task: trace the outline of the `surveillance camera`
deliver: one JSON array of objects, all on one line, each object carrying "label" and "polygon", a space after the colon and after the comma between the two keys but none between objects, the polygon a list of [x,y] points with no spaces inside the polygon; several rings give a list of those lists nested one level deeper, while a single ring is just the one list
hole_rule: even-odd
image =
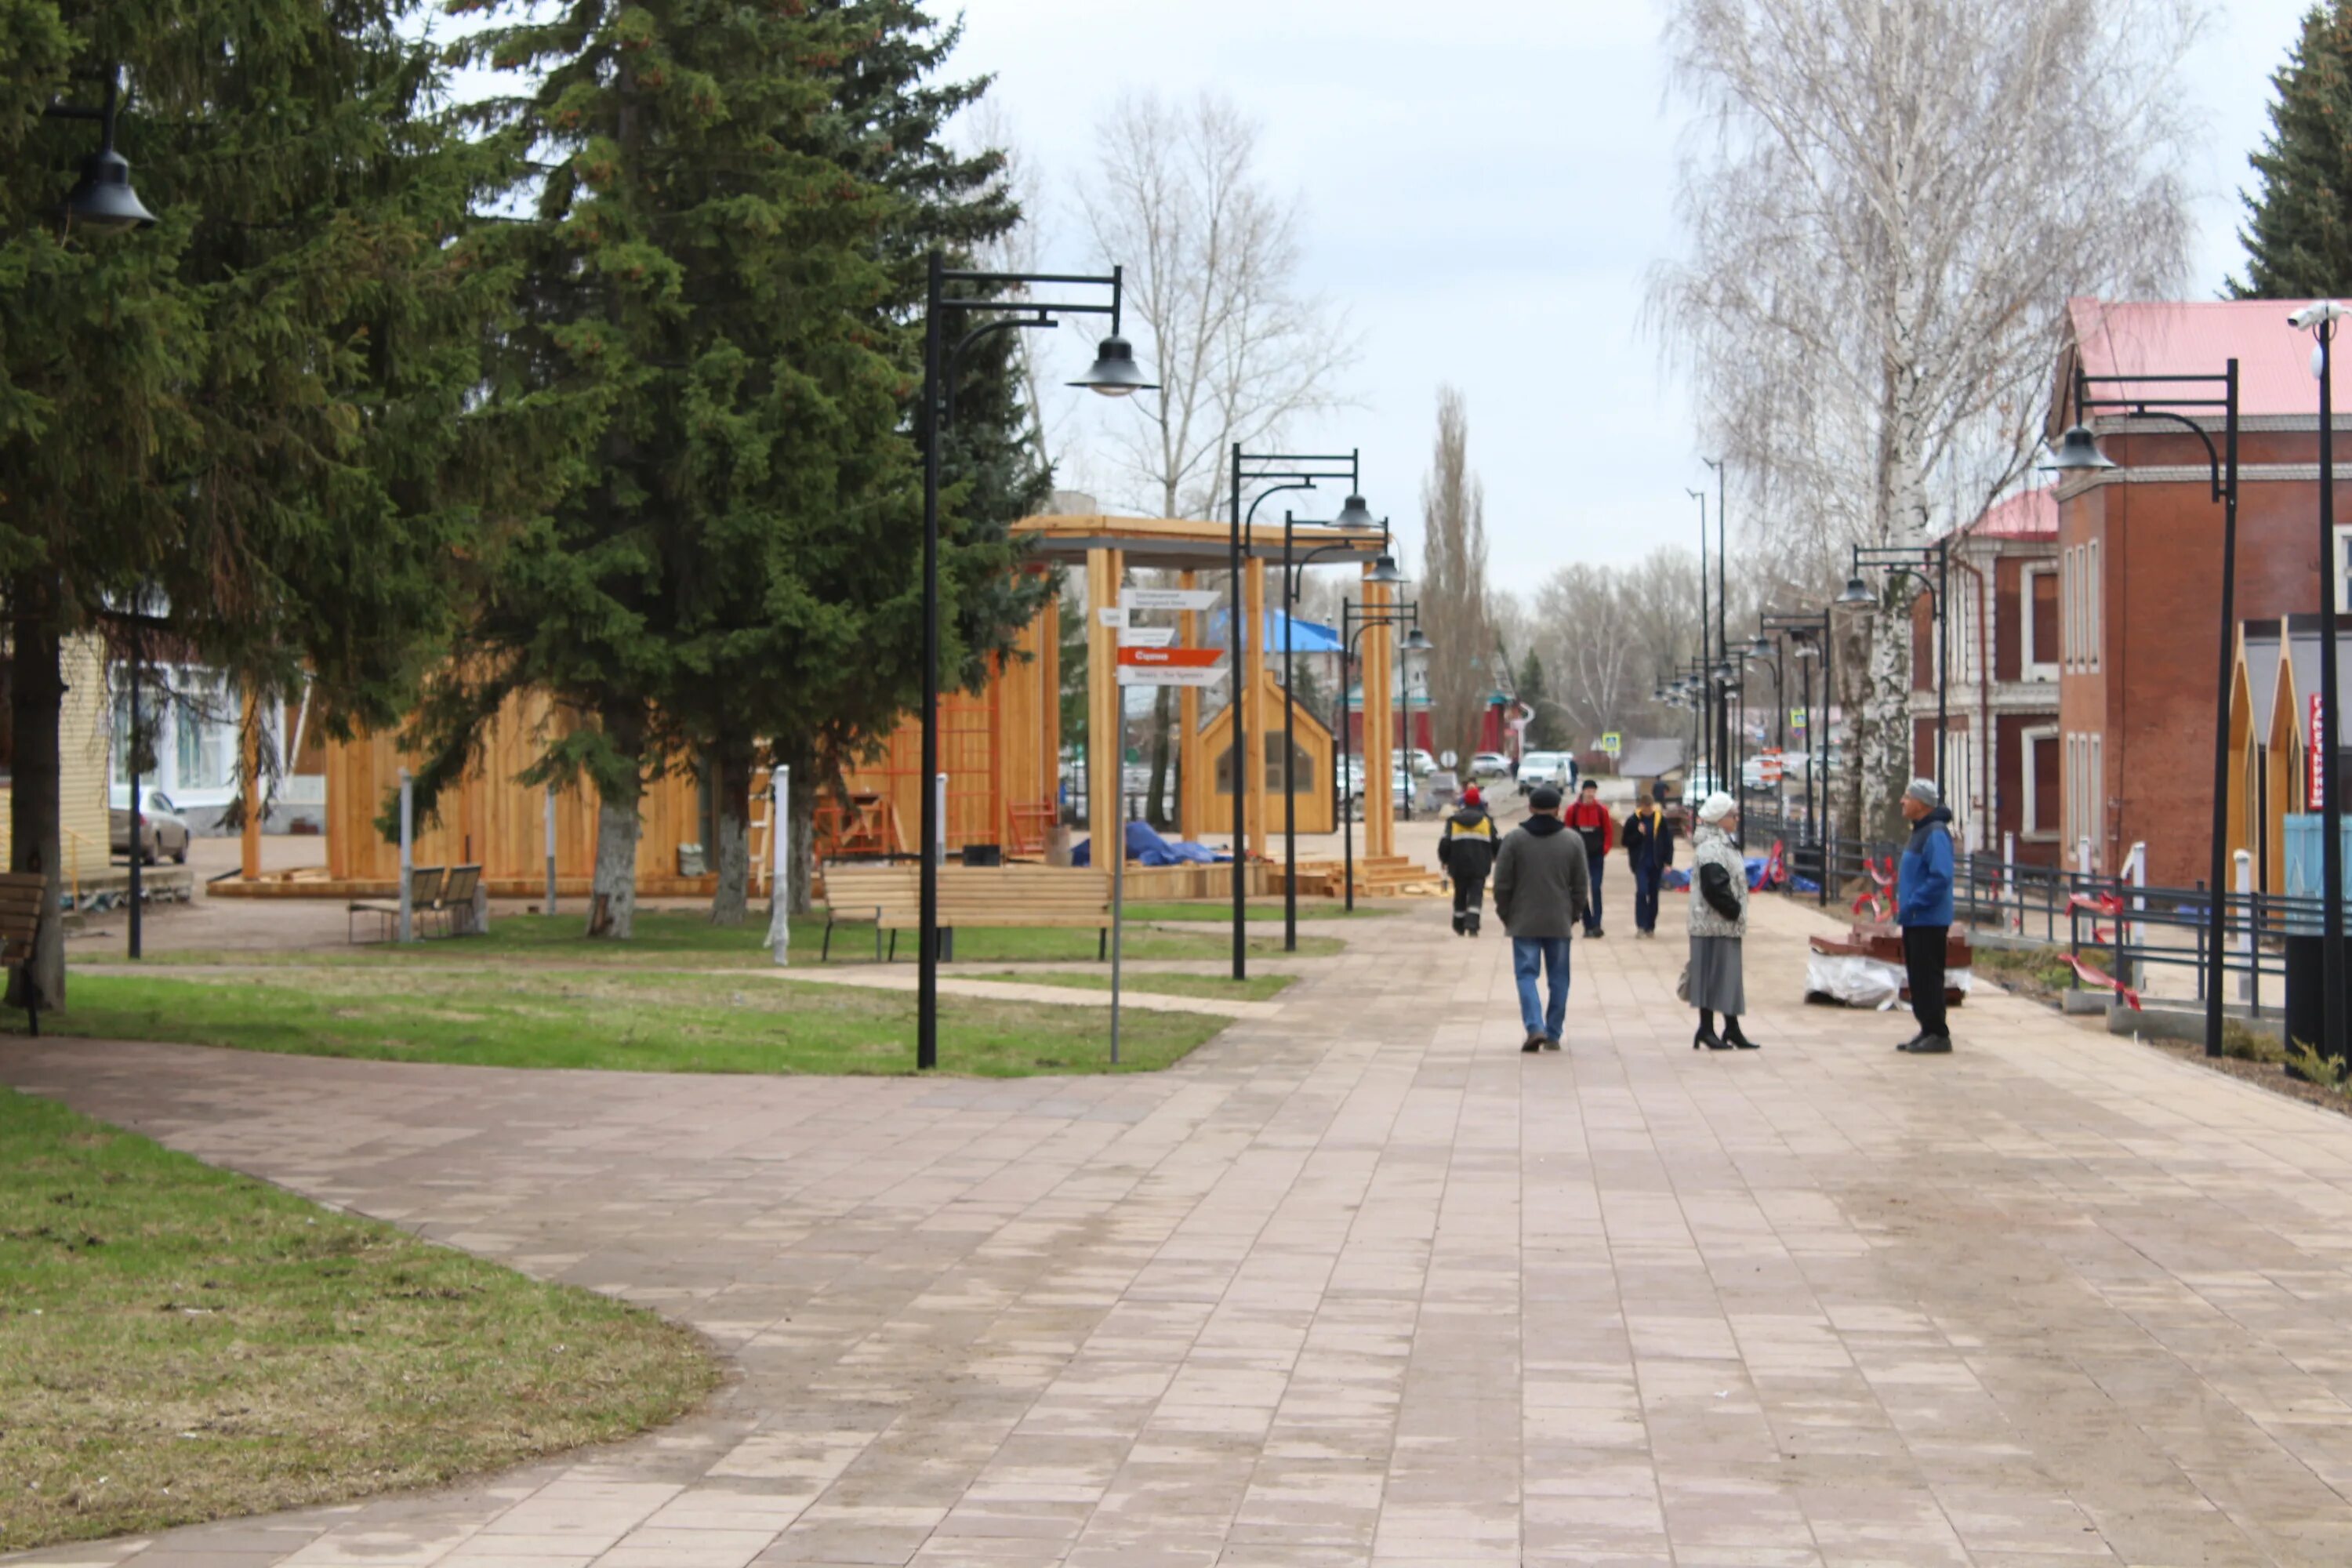
[{"label": "surveillance camera", "polygon": [[2326,322],[2334,322],[2347,314],[2345,306],[2336,301],[2329,300],[2316,302],[2291,315],[2289,319],[2290,325],[2297,330],[2308,330]]}]

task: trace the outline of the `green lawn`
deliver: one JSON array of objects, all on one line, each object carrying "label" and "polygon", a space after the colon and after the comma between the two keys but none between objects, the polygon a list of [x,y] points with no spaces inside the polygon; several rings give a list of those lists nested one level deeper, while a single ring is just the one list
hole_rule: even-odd
[{"label": "green lawn", "polygon": [[[1253,974],[1237,983],[1228,975],[1127,972],[1122,977],[1122,994],[1160,994],[1256,1001],[1270,1000],[1293,984],[1297,976],[1286,974]],[[1108,965],[1086,971],[1006,970],[972,977],[1106,992],[1111,987]]]},{"label": "green lawn", "polygon": [[[751,974],[499,968],[398,973],[382,965],[326,964],[225,970],[205,979],[160,969],[150,976],[76,975],[68,1010],[44,1016],[44,1033],[202,1044],[290,1054],[514,1067],[782,1074],[892,1074],[914,1071],[914,1001],[908,993],[870,991]],[[1223,1027],[1215,1016],[1131,1010],[1123,1023],[1121,1064],[1108,1064],[1108,1008],[984,1002],[948,996],[940,1004],[940,1065],[946,1071],[985,1076],[1155,1069],[1179,1059]]]},{"label": "green lawn", "polygon": [[373,1223],[338,1215],[37,1099],[0,1090],[0,1552],[434,1485],[670,1421],[694,1405],[717,1381],[716,1369],[690,1333],[582,1289],[547,1285]]},{"label": "green lawn", "polygon": [[[770,967],[764,918],[736,928],[713,928],[699,912],[640,910],[632,940],[625,943],[584,939],[581,915],[498,915],[487,937],[264,952],[190,951],[157,954],[145,962],[157,965],[305,966],[560,963],[563,964],[685,968]],[[955,958],[959,963],[1093,962],[1098,935],[1090,930],[963,928],[955,932]],[[1168,931],[1130,922],[1124,934],[1124,953],[1137,959],[1215,959],[1230,953],[1229,938],[1208,932]],[[835,930],[830,962],[838,965],[874,963],[872,924],[845,924]],[[793,919],[791,954],[794,964],[815,964],[825,923],[822,913]],[[1329,956],[1344,945],[1336,937],[1301,936],[1298,956]],[[1279,934],[1249,938],[1250,952],[1271,955],[1282,952]],[[897,944],[898,963],[912,963],[914,933],[899,932]]]}]

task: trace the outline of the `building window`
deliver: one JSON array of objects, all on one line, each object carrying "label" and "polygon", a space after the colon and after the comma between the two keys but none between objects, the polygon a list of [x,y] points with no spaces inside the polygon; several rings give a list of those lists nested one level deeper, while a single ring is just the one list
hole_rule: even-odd
[{"label": "building window", "polygon": [[2060,631],[2060,572],[2054,565],[2044,564],[2024,568],[2021,577],[2021,679],[2049,680],[2058,679],[2062,640]]},{"label": "building window", "polygon": [[2025,731],[2021,736],[2024,778],[2021,823],[2023,836],[2030,837],[2055,835],[2063,830],[2063,761],[2059,731],[2047,728]]},{"label": "building window", "polygon": [[2101,543],[2095,540],[2085,546],[2085,598],[2087,612],[2084,624],[2085,638],[2083,655],[2085,667],[2095,670],[2100,668],[2103,629],[2103,597],[2104,586],[2100,569]]},{"label": "building window", "polygon": [[2352,525],[2337,525],[2336,533],[2336,612],[2340,615],[2352,613]]},{"label": "building window", "polygon": [[2079,568],[2079,547],[2070,547],[2063,553],[2063,657],[2065,667],[2070,670],[2079,667],[2081,605],[2079,593],[2081,575]]}]

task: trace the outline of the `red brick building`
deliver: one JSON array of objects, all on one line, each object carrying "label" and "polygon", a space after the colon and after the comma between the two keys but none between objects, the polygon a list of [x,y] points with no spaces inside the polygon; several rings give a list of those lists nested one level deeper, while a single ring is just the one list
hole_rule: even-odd
[{"label": "red brick building", "polygon": [[[2037,487],[1998,503],[1950,538],[1948,580],[1951,605],[1947,795],[1953,804],[1963,848],[1999,856],[2011,834],[2020,862],[2052,866],[2063,856],[2058,511],[2054,490]],[[1911,698],[1915,773],[1934,776],[1937,655],[1932,600],[1923,595],[1914,603]]]},{"label": "red brick building", "polygon": [[[2219,618],[2222,508],[2211,499],[2207,455],[2197,437],[2166,421],[2106,413],[2087,420],[2116,469],[2068,476],[2056,489],[2060,838],[2068,850],[2086,839],[2097,869],[2114,872],[2136,841],[2148,844],[2150,882],[2186,888],[2208,877],[2217,669],[2224,630]],[[2289,328],[2286,319],[2303,301],[2121,303],[2080,299],[2072,304],[2047,431],[2052,441],[2080,418],[2076,375],[2218,374],[2232,356],[2240,362],[2241,469],[2236,616],[2245,621],[2315,612],[2322,582],[2316,512],[2317,392],[2309,335]],[[2352,483],[2338,482],[2337,577],[2342,599],[2346,533],[2352,532]],[[2352,380],[2336,366],[2337,430],[2352,427]],[[2352,479],[2352,442],[2344,443],[2340,473]],[[2184,386],[2181,396],[2213,396],[2212,386]],[[2219,416],[2202,422],[2221,447]],[[2136,389],[2154,401],[2163,388]]]}]

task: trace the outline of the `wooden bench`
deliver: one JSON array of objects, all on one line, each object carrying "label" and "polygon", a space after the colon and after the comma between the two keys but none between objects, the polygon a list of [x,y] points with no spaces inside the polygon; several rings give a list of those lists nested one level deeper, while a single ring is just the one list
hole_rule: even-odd
[{"label": "wooden bench", "polygon": [[[1111,919],[1109,874],[1087,868],[1061,868],[1019,863],[998,867],[944,866],[940,868],[938,917],[940,927],[1096,929],[1099,933],[1098,958],[1105,956]],[[876,928],[876,960],[885,961],[883,932],[891,932],[888,957],[895,958],[896,932],[919,928],[919,868],[913,864],[835,862],[824,868],[828,913],[820,962],[829,957],[830,938],[836,923],[871,921]]]},{"label": "wooden bench", "polygon": [[[412,867],[409,873],[412,931],[421,914],[434,908],[441,898],[448,868],[442,867]],[[399,904],[385,905],[355,900],[347,904],[347,941],[355,945],[361,941],[357,934],[360,915],[373,918],[377,929],[377,941],[391,941],[397,937]]]},{"label": "wooden bench", "polygon": [[29,970],[34,956],[46,901],[47,877],[36,873],[0,873],[0,966],[19,971],[31,1037],[37,1037],[41,998]]}]

